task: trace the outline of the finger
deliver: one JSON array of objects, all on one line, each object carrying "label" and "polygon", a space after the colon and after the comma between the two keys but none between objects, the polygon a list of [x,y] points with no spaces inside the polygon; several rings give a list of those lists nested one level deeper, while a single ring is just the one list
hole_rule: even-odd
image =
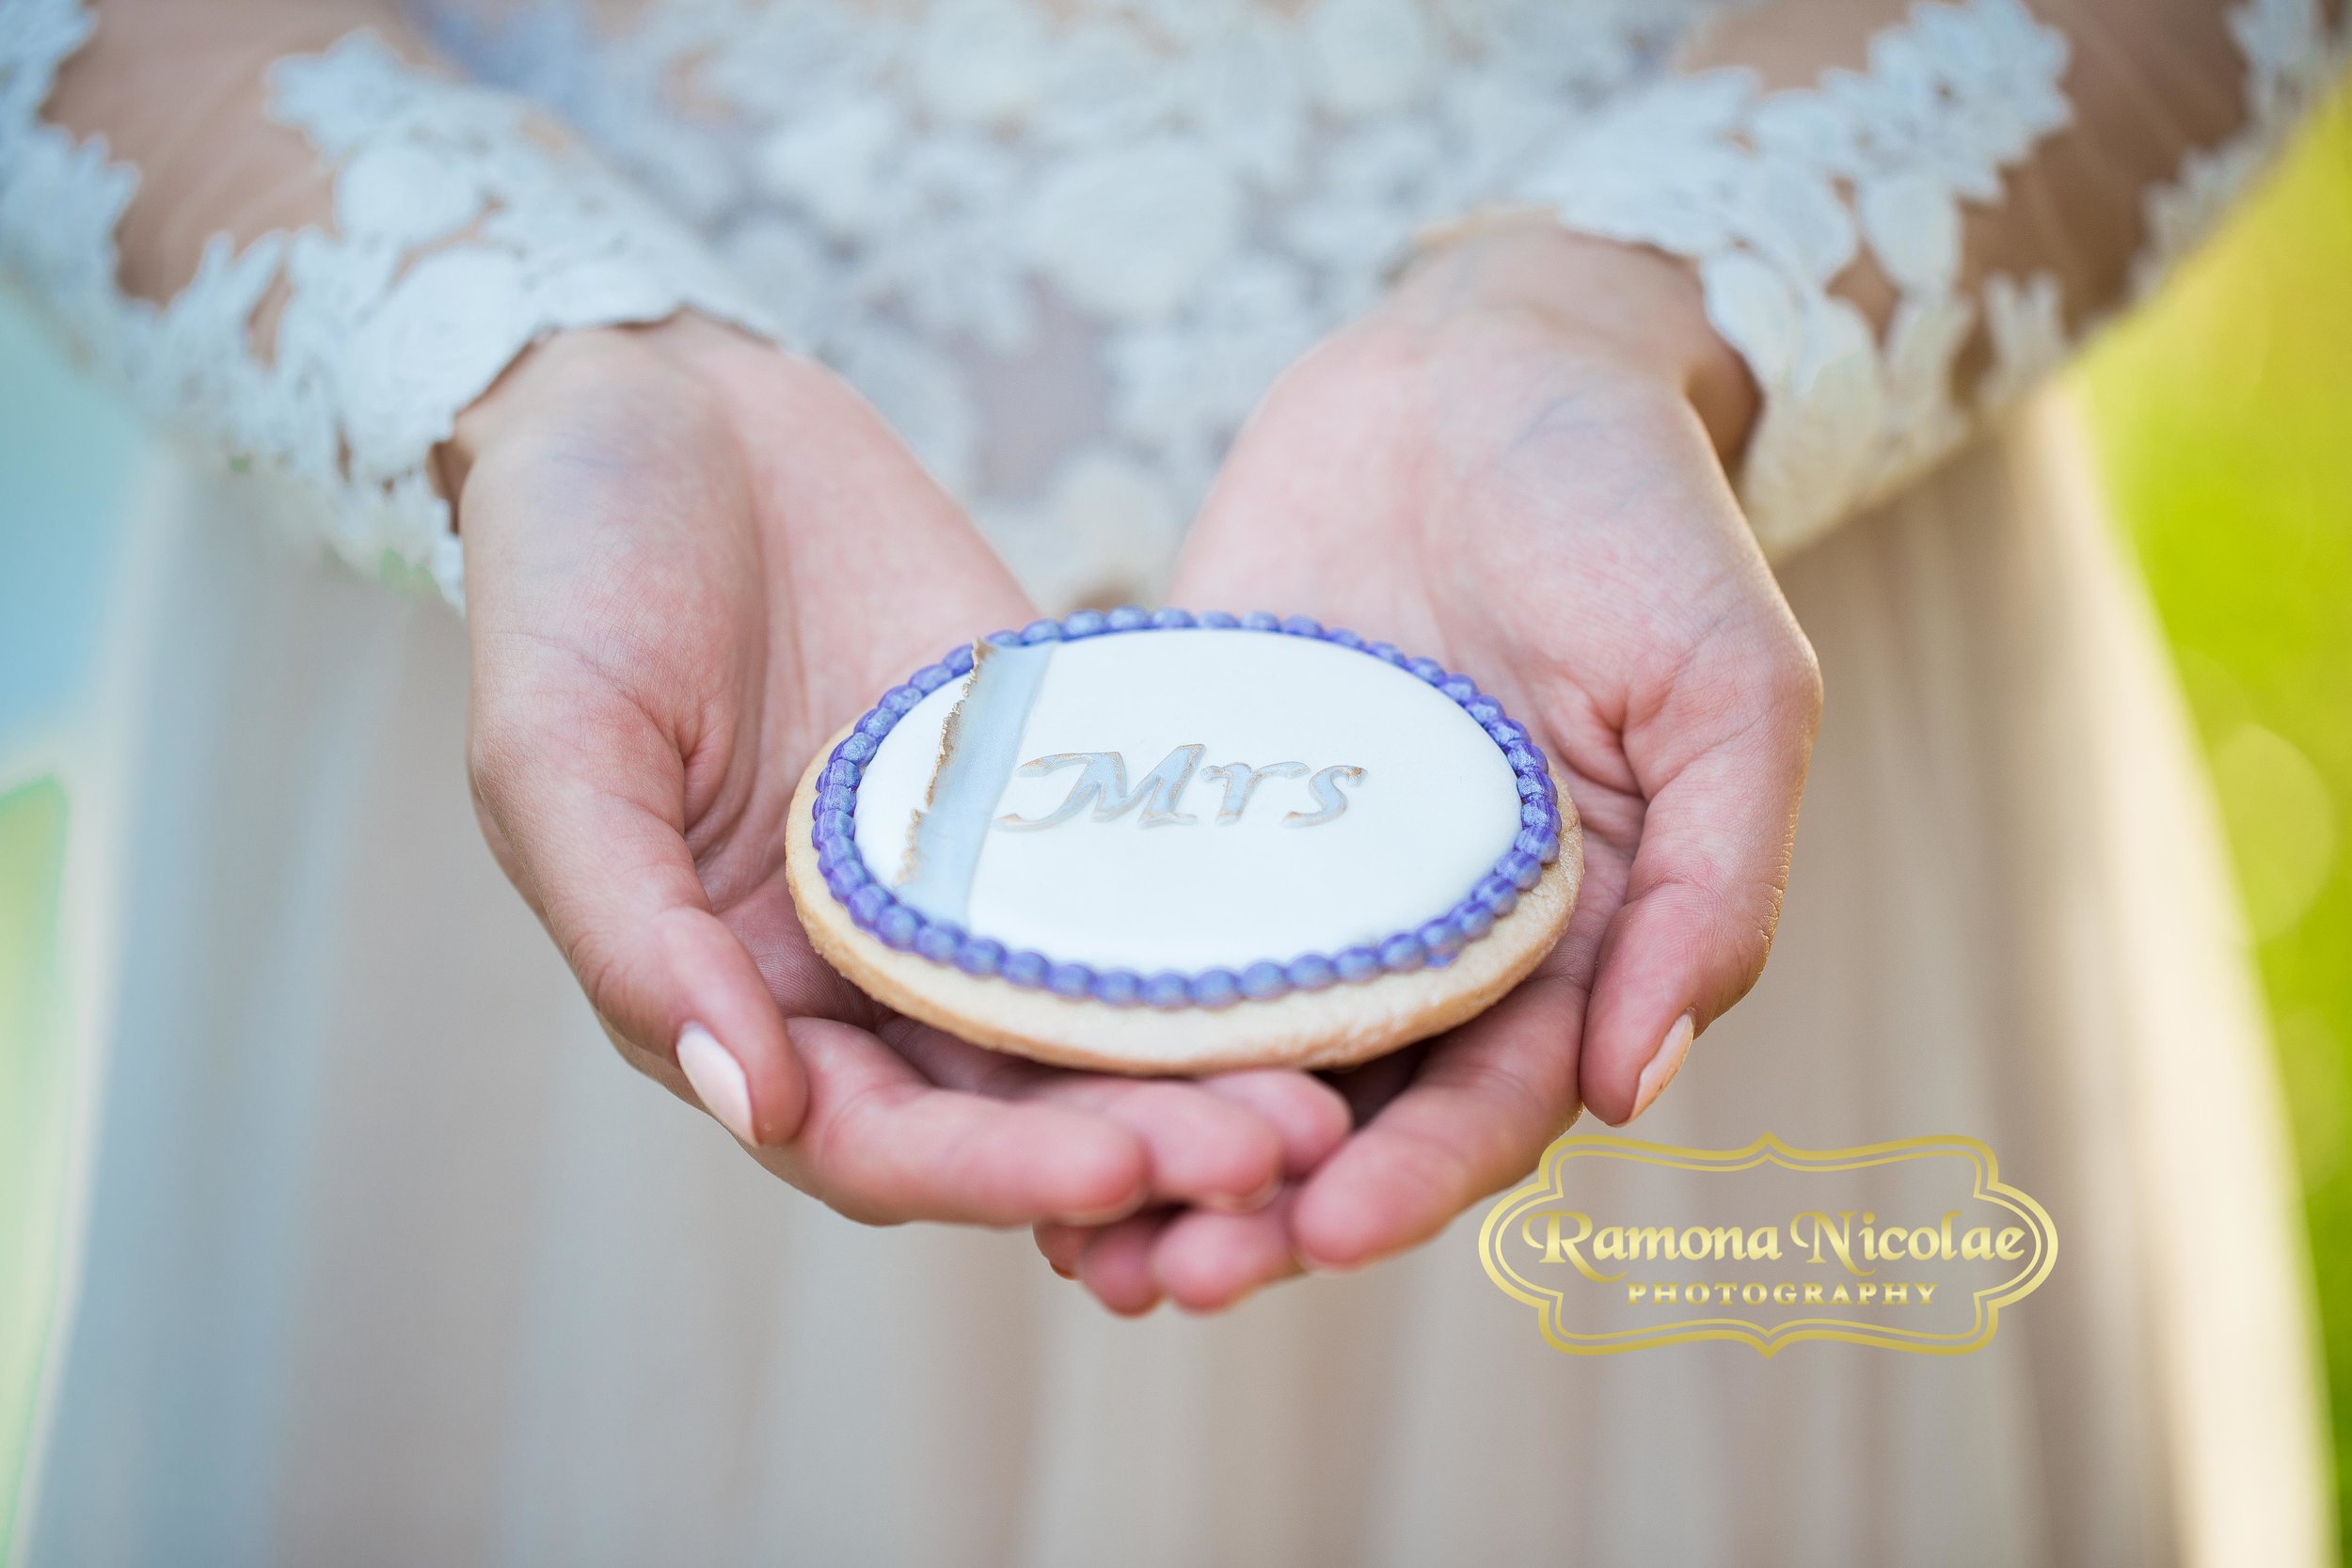
[{"label": "finger", "polygon": [[1123,1127],[1140,1140],[1148,1154],[1152,1193],[1158,1201],[1203,1203],[1229,1211],[1263,1206],[1281,1180],[1285,1155],[1284,1137],[1268,1118],[1237,1099],[1217,1096],[1190,1081],[1127,1078],[1046,1068],[1005,1053],[982,1050],[907,1020],[885,1029],[885,1037],[919,1070],[935,1081],[993,1098],[1049,1102],[1089,1113]]},{"label": "finger", "polygon": [[1066,1279],[1076,1280],[1079,1257],[1095,1233],[1093,1228],[1057,1222],[1044,1222],[1032,1227],[1033,1239],[1040,1252],[1056,1274]]},{"label": "finger", "polygon": [[1671,1080],[1694,1035],[1743,996],[1760,975],[1772,943],[1787,882],[1798,809],[1820,710],[1820,682],[1808,650],[1789,624],[1783,638],[1765,633],[1718,648],[1642,731],[1628,732],[1628,752],[1649,798],[1623,899],[1602,940],[1581,1056],[1581,1096],[1602,1119],[1618,1125],[1645,1111]]},{"label": "finger", "polygon": [[1248,1215],[1221,1214],[1197,1210],[1175,1216],[1162,1230],[1152,1249],[1151,1269],[1154,1282],[1165,1296],[1188,1312],[1201,1313],[1227,1309],[1267,1284],[1300,1272],[1291,1243],[1290,1215],[1299,1189],[1289,1186],[1264,1209]]},{"label": "finger", "polygon": [[639,720],[620,715],[596,729],[603,746],[593,773],[564,768],[564,743],[543,749],[507,730],[487,743],[477,735],[474,777],[477,799],[498,831],[497,845],[607,1027],[638,1050],[678,1068],[706,1109],[745,1144],[778,1144],[795,1133],[806,1103],[806,1084],[763,976],[747,948],[713,912],[677,821],[650,802],[683,800],[677,755]]},{"label": "finger", "polygon": [[1141,1316],[1155,1307],[1163,1297],[1151,1271],[1151,1246],[1168,1218],[1165,1211],[1152,1211],[1125,1219],[1100,1230],[1089,1241],[1078,1259],[1079,1280],[1110,1310],[1122,1316]]},{"label": "finger", "polygon": [[1288,1069],[1265,1069],[1226,1073],[1200,1080],[1200,1087],[1210,1094],[1250,1108],[1275,1128],[1282,1148],[1281,1175],[1293,1179],[1304,1178],[1338,1147],[1353,1125],[1347,1101],[1335,1087],[1311,1074]]},{"label": "finger", "polygon": [[[1230,1214],[1204,1208],[1174,1218],[1154,1251],[1153,1271],[1158,1275],[1171,1240],[1182,1238],[1175,1252],[1177,1275],[1185,1285],[1178,1299],[1190,1309],[1206,1310],[1230,1304],[1266,1282],[1296,1269],[1289,1245],[1286,1203],[1276,1209],[1285,1187],[1250,1212]],[[1233,1098],[1259,1110],[1283,1131],[1286,1176],[1307,1175],[1343,1141],[1350,1126],[1346,1102],[1336,1088],[1309,1075],[1284,1070],[1233,1072],[1200,1081],[1203,1090]],[[1079,1256],[1097,1232],[1082,1227],[1048,1223],[1034,1227],[1033,1240],[1051,1268],[1065,1278],[1076,1278]]]},{"label": "finger", "polygon": [[1292,1213],[1293,1249],[1310,1269],[1352,1269],[1432,1237],[1470,1203],[1524,1174],[1577,1115],[1577,1033],[1584,994],[1565,974],[1565,959],[1555,958],[1489,1011],[1435,1045],[1413,1082],[1306,1180]]},{"label": "finger", "polygon": [[998,1100],[932,1085],[878,1037],[838,1021],[800,1017],[789,1023],[808,1073],[809,1104],[799,1137],[787,1148],[755,1151],[770,1167],[851,1218],[882,1225],[922,1220],[1004,1226],[1054,1221],[1098,1226],[1133,1212],[1149,1196],[1149,1154],[1134,1133],[1104,1117],[1054,1103]]},{"label": "finger", "polygon": [[1087,1074],[1052,1074],[1041,1078],[1032,1093],[1039,1100],[1089,1110],[1131,1131],[1148,1148],[1152,1196],[1161,1201],[1195,1202],[1235,1212],[1263,1206],[1281,1181],[1284,1152],[1282,1139],[1271,1123],[1250,1109],[1210,1094],[1191,1084],[1154,1080],[1127,1081]]},{"label": "finger", "polygon": [[1351,1127],[1360,1127],[1368,1123],[1409,1084],[1431,1047],[1425,1041],[1328,1075],[1328,1081],[1345,1101],[1349,1111]]}]

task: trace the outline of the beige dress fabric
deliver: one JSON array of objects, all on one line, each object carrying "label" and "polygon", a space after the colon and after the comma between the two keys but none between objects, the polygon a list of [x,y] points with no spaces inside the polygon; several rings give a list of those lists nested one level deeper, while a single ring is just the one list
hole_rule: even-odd
[{"label": "beige dress fabric", "polygon": [[456,618],[310,562],[251,526],[259,484],[199,480],[162,456],[127,555],[145,563],[124,609],[140,640],[107,698],[108,748],[74,847],[84,907],[101,909],[79,1262],[48,1402],[27,1542],[35,1568],[116,1563],[1498,1564],[2320,1564],[2330,1542],[2312,1323],[2276,1085],[2212,813],[2146,607],[2115,549],[2065,410],[2049,399],[1907,496],[1784,565],[1788,592],[1820,652],[1829,695],[1778,949],[1756,992],[1707,1036],[1644,1133],[1728,1148],[1768,1130],[1818,1148],[1945,1132],[1980,1136],[2058,1221],[2058,1271],[1979,1354],[1947,1360],[1816,1343],[1767,1359],[1722,1343],[1587,1360],[1558,1354],[1478,1266],[1474,1212],[1430,1246],[1359,1275],[1285,1284],[1215,1320],[1115,1321],[1045,1269],[1024,1234],[856,1227],[771,1180],[709,1122],[625,1069],[477,837],[461,768],[465,649]]}]

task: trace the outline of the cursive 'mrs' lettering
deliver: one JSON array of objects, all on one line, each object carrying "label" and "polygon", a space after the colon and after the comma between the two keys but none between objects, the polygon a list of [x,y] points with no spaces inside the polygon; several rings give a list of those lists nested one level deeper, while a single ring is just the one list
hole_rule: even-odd
[{"label": "cursive 'mrs' lettering", "polygon": [[1205,746],[1196,743],[1178,746],[1130,787],[1123,755],[1117,752],[1051,753],[1027,762],[1017,770],[1022,776],[1040,777],[1073,768],[1081,769],[1068,795],[1052,810],[1034,818],[1009,812],[995,818],[999,827],[1025,832],[1049,829],[1086,814],[1098,822],[1111,822],[1135,811],[1142,827],[1198,825],[1200,817],[1180,809],[1184,795],[1196,774],[1223,785],[1214,822],[1227,827],[1241,821],[1263,781],[1305,779],[1313,810],[1286,812],[1279,820],[1284,827],[1302,828],[1325,824],[1344,814],[1349,802],[1343,786],[1355,786],[1366,777],[1366,769],[1349,766],[1327,767],[1311,773],[1307,764],[1289,760],[1258,767],[1239,762],[1199,768]]}]

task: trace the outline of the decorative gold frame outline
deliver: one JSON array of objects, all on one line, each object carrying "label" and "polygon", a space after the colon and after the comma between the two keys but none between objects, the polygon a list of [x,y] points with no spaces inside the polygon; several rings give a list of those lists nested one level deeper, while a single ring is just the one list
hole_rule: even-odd
[{"label": "decorative gold frame outline", "polygon": [[[1724,1151],[1648,1143],[1601,1134],[1567,1134],[1551,1144],[1531,1180],[1502,1196],[1489,1210],[1479,1233],[1480,1259],[1490,1279],[1507,1294],[1537,1309],[1544,1336],[1556,1349],[1576,1355],[1610,1354],[1670,1344],[1713,1339],[1748,1343],[1769,1359],[1789,1344],[1814,1339],[1836,1340],[1927,1354],[1956,1355],[1979,1350],[1995,1335],[1999,1309],[2028,1295],[2046,1279],[2056,1262],[2057,1229],[2046,1211],[2031,1196],[2000,1180],[1996,1158],[1981,1140],[1959,1134],[1916,1137],[1843,1149],[1812,1150],[1794,1148],[1767,1132],[1741,1149]],[[1744,1318],[1704,1318],[1595,1334],[1579,1333],[1565,1326],[1565,1291],[1530,1282],[1504,1259],[1500,1243],[1514,1223],[1552,1200],[1565,1201],[1563,1169],[1573,1158],[1615,1158],[1692,1171],[1735,1171],[1772,1164],[1795,1172],[1836,1172],[1934,1156],[1965,1158],[1974,1166],[1974,1198],[2005,1207],[2024,1220],[2035,1243],[2018,1275],[1975,1292],[1975,1323],[1965,1334],[1935,1334],[1834,1318],[1793,1318],[1770,1328]]]}]

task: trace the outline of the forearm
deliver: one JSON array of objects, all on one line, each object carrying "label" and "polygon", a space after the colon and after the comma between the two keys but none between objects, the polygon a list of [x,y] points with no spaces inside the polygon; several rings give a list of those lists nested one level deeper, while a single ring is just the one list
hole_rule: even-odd
[{"label": "forearm", "polygon": [[249,0],[235,6],[195,6],[184,0],[110,0],[94,13],[67,0],[17,0],[0,34],[0,261],[91,358],[147,407],[219,454],[312,489],[325,539],[351,564],[407,580],[421,571],[457,597],[460,556],[434,461],[455,421],[518,354],[555,330],[663,319],[683,308],[756,326],[760,314],[682,228],[516,100],[456,80],[434,64],[389,9],[360,0]]},{"label": "forearm", "polygon": [[268,71],[281,58],[318,54],[349,34],[369,29],[399,56],[431,69],[429,55],[394,7],[371,0],[248,0],[232,6],[175,0],[104,0],[87,8],[93,25],[87,41],[61,65],[40,118],[83,141],[101,138],[110,157],[137,170],[137,186],[115,230],[122,288],[132,296],[162,305],[194,277],[207,243],[223,233],[239,248],[272,231],[332,226],[332,169],[310,140],[269,114]]},{"label": "forearm", "polygon": [[2202,231],[2330,79],[2340,58],[2339,24],[2301,0],[2040,0],[2030,10],[2010,0],[1901,8],[1881,0],[1779,0],[1728,14],[1692,40],[1673,78],[1602,115],[1587,135],[1548,155],[1524,189],[1573,229],[1664,250],[1696,266],[1710,323],[1746,359],[1762,397],[1745,455],[1741,492],[1768,546],[1791,547],[1908,481],[2064,357],[2089,326],[2158,277]]},{"label": "forearm", "polygon": [[[2328,35],[2318,10],[2309,11],[2310,34],[2297,40],[2293,18],[2299,6],[2206,0],[2033,0],[2029,13],[2054,47],[2049,58],[2065,118],[2000,166],[1996,191],[1963,193],[1957,278],[1963,292],[1979,291],[1987,277],[2049,276],[2058,284],[2070,325],[2091,323],[2160,268],[2152,210],[2195,163],[2290,121],[2328,66]],[[1743,67],[1770,92],[1818,89],[1830,73],[1869,71],[1871,40],[1904,21],[1908,7],[1884,0],[1781,0],[1727,15],[1695,36],[1679,65],[1687,71]],[[1883,329],[1893,315],[1899,291],[1871,249],[1866,248],[1837,286]],[[2278,56],[2249,49],[2241,35],[2249,25],[2266,28]],[[1947,149],[1917,149],[1929,163]]]}]

